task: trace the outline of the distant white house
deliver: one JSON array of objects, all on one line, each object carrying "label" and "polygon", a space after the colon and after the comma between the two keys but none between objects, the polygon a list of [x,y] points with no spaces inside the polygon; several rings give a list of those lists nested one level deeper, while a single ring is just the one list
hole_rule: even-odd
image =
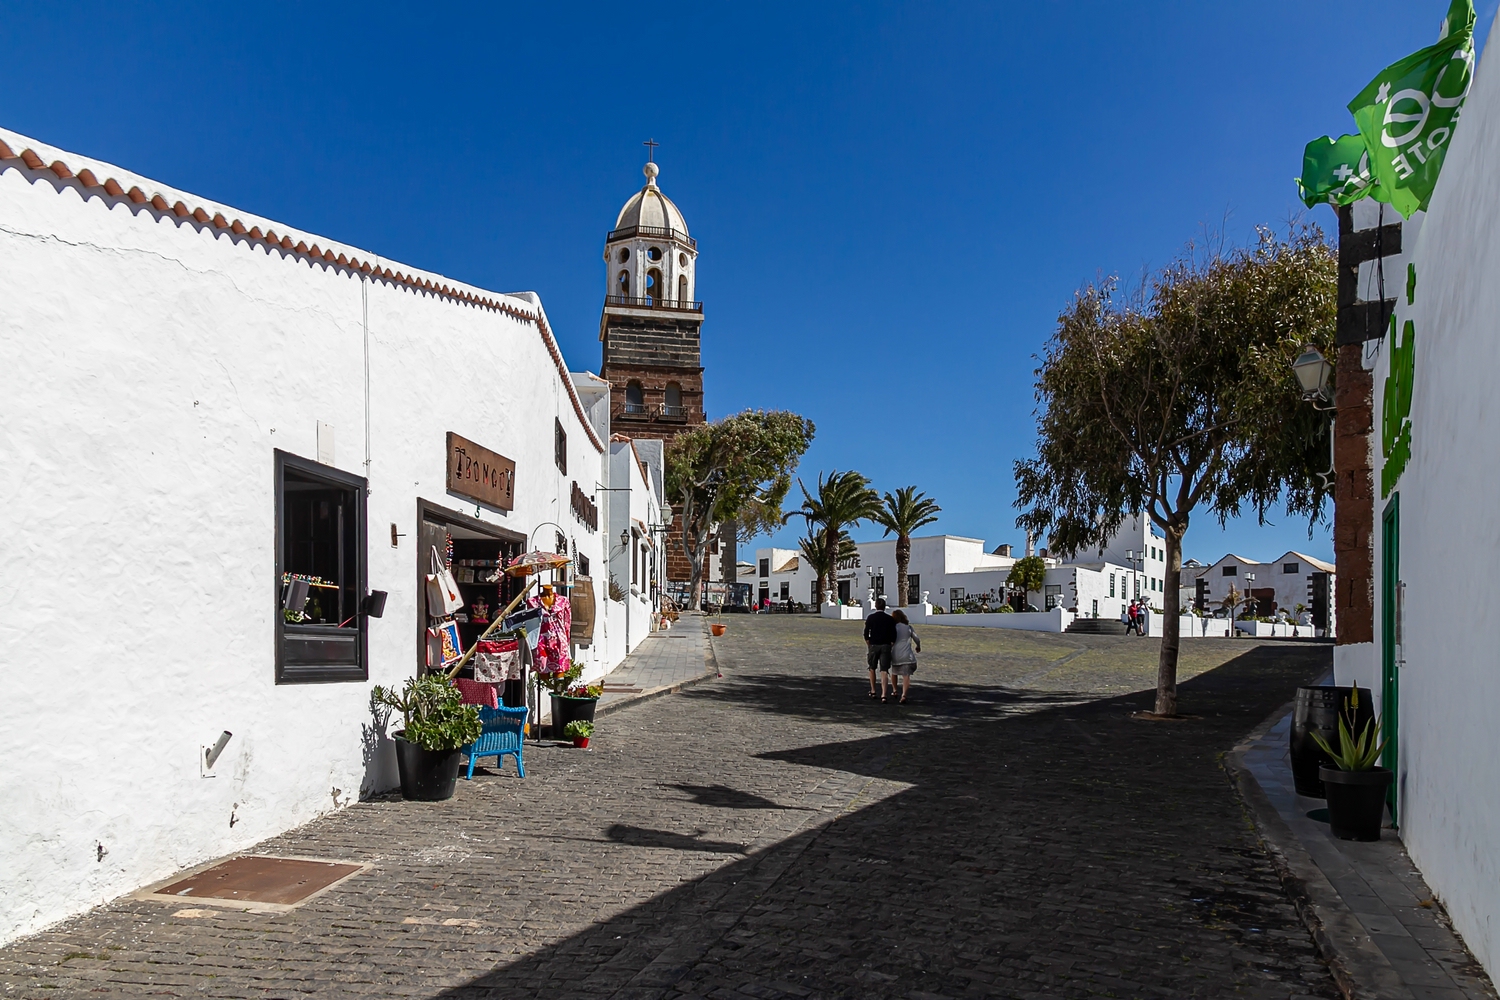
[{"label": "distant white house", "polygon": [[1289,615],[1304,607],[1313,613],[1315,626],[1336,633],[1336,624],[1331,598],[1336,581],[1335,566],[1324,561],[1291,549],[1277,559],[1262,562],[1229,553],[1211,565],[1194,569],[1190,577],[1188,568],[1184,567],[1182,584],[1190,599],[1211,611],[1221,607],[1232,587],[1238,594],[1252,596],[1258,602],[1254,612],[1265,616],[1284,609]]},{"label": "distant white house", "polygon": [[[1043,611],[1063,607],[1081,616],[1119,618],[1124,605],[1135,596],[1150,599],[1153,605],[1161,606],[1165,567],[1165,541],[1153,531],[1147,519],[1131,519],[1104,547],[1065,563],[1043,549],[1037,552],[1048,565],[1043,591],[1030,594],[1029,601]],[[993,607],[1004,602],[1010,570],[1019,557],[1008,543],[986,552],[984,540],[947,534],[912,538],[906,605],[925,600],[949,612],[983,597]],[[751,583],[756,603],[794,601],[805,604],[817,604],[816,574],[798,550],[779,548],[758,548],[754,565],[741,568],[740,583]],[[895,603],[895,539],[856,543],[856,554],[839,562],[836,599],[842,603],[863,598],[871,591]]]}]

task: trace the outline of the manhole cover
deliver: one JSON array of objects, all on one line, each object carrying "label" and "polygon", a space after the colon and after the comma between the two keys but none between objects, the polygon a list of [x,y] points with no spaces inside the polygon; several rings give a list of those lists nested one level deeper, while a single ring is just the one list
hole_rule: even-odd
[{"label": "manhole cover", "polygon": [[302,858],[245,856],[230,859],[151,890],[143,895],[151,898],[176,902],[192,899],[204,899],[249,908],[290,909],[369,867],[361,864]]}]

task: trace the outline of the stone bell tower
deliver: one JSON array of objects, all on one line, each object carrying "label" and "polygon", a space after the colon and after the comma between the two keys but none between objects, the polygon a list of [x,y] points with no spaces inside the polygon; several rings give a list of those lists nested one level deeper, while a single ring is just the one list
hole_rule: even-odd
[{"label": "stone bell tower", "polygon": [[[649,161],[644,168],[646,185],[626,202],[605,242],[606,286],[600,329],[602,352],[601,376],[611,383],[611,430],[632,438],[654,438],[669,442],[679,431],[705,422],[700,341],[703,313],[702,302],[695,299],[697,249],[680,210],[658,187],[659,165]],[[668,580],[688,580],[691,570],[680,545],[680,521],[676,517],[668,537],[666,565]],[[734,545],[720,540],[720,552],[733,580]],[[709,579],[722,578],[714,572],[720,557],[705,558],[705,570]]]}]

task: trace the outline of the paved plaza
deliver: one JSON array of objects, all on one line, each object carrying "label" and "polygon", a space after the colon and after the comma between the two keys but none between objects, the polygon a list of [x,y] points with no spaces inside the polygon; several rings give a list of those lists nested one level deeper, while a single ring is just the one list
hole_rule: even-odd
[{"label": "paved plaza", "polygon": [[1131,713],[1150,707],[1157,641],[929,627],[908,708],[867,701],[859,624],[796,616],[728,617],[728,635],[708,641],[723,677],[615,709],[601,719],[593,750],[527,746],[528,779],[484,767],[446,803],[363,802],[263,844],[261,852],[363,862],[374,867],[289,913],[265,914],[125,898],[0,951],[0,996],[383,997],[481,998],[1162,997],[1334,998],[1338,993],[1259,843],[1220,758],[1305,683],[1328,669],[1328,646],[1205,639],[1184,644],[1182,722],[1140,722]]}]

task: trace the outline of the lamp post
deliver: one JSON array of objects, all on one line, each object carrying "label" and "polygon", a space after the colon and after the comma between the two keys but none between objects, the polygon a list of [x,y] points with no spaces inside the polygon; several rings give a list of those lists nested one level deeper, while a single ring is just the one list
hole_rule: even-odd
[{"label": "lamp post", "polygon": [[1127,595],[1127,599],[1138,599],[1138,586],[1136,582],[1136,567],[1141,554],[1132,549],[1126,549],[1127,560],[1130,564],[1132,585],[1131,592]]},{"label": "lamp post", "polygon": [[[1255,600],[1252,593],[1253,587],[1256,577],[1254,573],[1247,573],[1245,577],[1247,584],[1245,595],[1245,601],[1247,605],[1252,604]],[[1258,612],[1258,603],[1255,603],[1255,607]]]}]

